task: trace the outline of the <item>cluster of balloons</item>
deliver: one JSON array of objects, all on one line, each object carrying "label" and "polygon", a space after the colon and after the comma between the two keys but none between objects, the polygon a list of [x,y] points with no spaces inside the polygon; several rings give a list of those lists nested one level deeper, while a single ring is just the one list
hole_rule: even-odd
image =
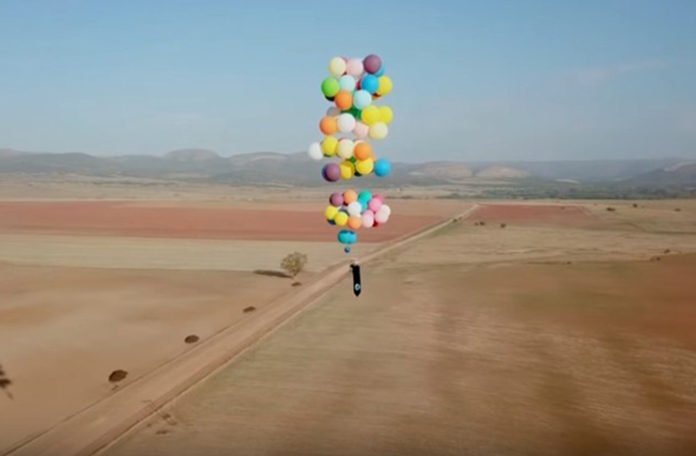
[{"label": "cluster of balloons", "polygon": [[[388,106],[378,106],[376,101],[390,93],[393,87],[392,80],[384,74],[384,66],[381,58],[373,54],[362,59],[335,57],[330,61],[328,67],[330,75],[322,81],[321,90],[324,96],[332,105],[319,123],[319,128],[324,137],[321,141],[311,144],[307,152],[311,158],[318,161],[326,158],[339,160],[327,163],[322,170],[322,177],[330,183],[373,174],[379,177],[387,177],[391,172],[391,164],[387,159],[377,157],[369,140],[380,140],[387,137],[393,117],[392,109]],[[357,243],[357,234],[353,231],[363,226],[368,227],[377,226],[387,221],[391,212],[381,196],[372,194],[366,190],[357,194],[351,190],[331,195],[331,204],[326,210],[326,218],[330,223],[347,228],[339,232],[338,239],[345,246],[346,253],[350,252],[350,245]]]},{"label": "cluster of balloons", "polygon": [[329,199],[329,204],[325,210],[325,217],[329,224],[349,228],[340,231],[337,238],[342,244],[351,245],[357,243],[357,234],[353,231],[362,228],[375,228],[388,222],[392,209],[384,202],[384,196],[377,194],[373,195],[369,190],[364,190],[359,193],[353,190],[348,190],[342,193],[338,192],[332,193]]}]

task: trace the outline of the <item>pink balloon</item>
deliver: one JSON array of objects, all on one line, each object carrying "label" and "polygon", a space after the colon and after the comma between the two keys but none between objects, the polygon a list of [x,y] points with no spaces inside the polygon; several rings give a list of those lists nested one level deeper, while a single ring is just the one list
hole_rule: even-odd
[{"label": "pink balloon", "polygon": [[383,203],[381,199],[373,197],[368,203],[368,207],[371,211],[376,213],[379,210]]},{"label": "pink balloon", "polygon": [[363,73],[363,62],[358,59],[349,59],[346,66],[346,73],[357,78],[359,76]]},{"label": "pink balloon", "polygon": [[357,121],[355,126],[353,130],[354,135],[359,138],[363,139],[367,137],[369,132],[369,127],[365,124],[359,121]]},{"label": "pink balloon", "polygon": [[379,223],[381,224],[386,223],[389,217],[387,213],[383,211],[380,211],[376,213],[374,217],[374,221]]},{"label": "pink balloon", "polygon": [[385,200],[385,199],[383,195],[381,194],[374,194],[373,197],[373,199],[379,199],[383,204]]},{"label": "pink balloon", "polygon": [[375,217],[374,212],[370,210],[366,210],[362,215],[362,226],[366,228],[370,228],[374,225]]}]

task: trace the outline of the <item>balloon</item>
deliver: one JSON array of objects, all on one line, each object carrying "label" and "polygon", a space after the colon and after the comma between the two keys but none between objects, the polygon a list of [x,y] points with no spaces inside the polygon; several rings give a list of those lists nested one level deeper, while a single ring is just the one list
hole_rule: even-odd
[{"label": "balloon", "polygon": [[362,116],[361,117],[363,122],[369,126],[377,122],[379,122],[380,118],[380,112],[378,107],[374,105],[367,106],[362,112]]},{"label": "balloon", "polygon": [[335,215],[334,219],[334,223],[335,222],[337,226],[344,226],[348,223],[349,216],[346,212],[342,211],[340,211]]},{"label": "balloon", "polygon": [[347,74],[356,77],[360,76],[363,72],[363,64],[361,60],[357,59],[350,59],[347,63],[346,70]]},{"label": "balloon", "polygon": [[326,116],[331,117],[335,117],[341,114],[341,112],[337,107],[333,106],[332,106],[328,108],[326,112]]},{"label": "balloon", "polygon": [[338,213],[339,212],[339,208],[332,205],[326,206],[325,213],[326,220],[333,221],[335,217]]},{"label": "balloon", "polygon": [[366,206],[372,198],[372,193],[368,190],[362,190],[358,195],[358,200]]},{"label": "balloon", "polygon": [[373,139],[380,140],[385,138],[388,134],[388,128],[386,124],[382,122],[378,122],[371,125],[369,129],[369,137]]},{"label": "balloon", "polygon": [[347,205],[348,214],[351,216],[357,216],[361,214],[362,210],[362,206],[360,202],[356,200]]},{"label": "balloon", "polygon": [[335,134],[338,128],[337,123],[337,119],[334,117],[330,117],[326,116],[321,119],[319,127],[322,133],[326,135],[330,135]]},{"label": "balloon", "polygon": [[338,232],[337,237],[338,241],[342,243],[343,244],[348,244],[346,245],[355,244],[357,241],[357,235],[354,231],[344,229]]},{"label": "balloon", "polygon": [[363,62],[363,66],[365,71],[372,74],[376,73],[380,69],[382,65],[382,61],[380,57],[374,54],[366,56]]},{"label": "balloon", "polygon": [[356,137],[361,138],[365,138],[368,136],[369,132],[369,127],[365,124],[363,122],[357,121],[353,131],[353,133]]},{"label": "balloon", "polygon": [[341,175],[340,174],[340,170],[339,165],[334,163],[330,163],[325,165],[322,171],[322,174],[325,180],[329,182],[335,182],[339,180]]},{"label": "balloon", "polygon": [[321,160],[323,157],[323,153],[321,145],[317,142],[313,142],[309,147],[308,150],[308,154],[311,159],[316,160]]},{"label": "balloon", "polygon": [[377,72],[374,73],[375,76],[379,78],[380,77],[384,75],[385,71],[384,64],[382,64],[380,68]]},{"label": "balloon", "polygon": [[368,210],[363,213],[361,217],[362,219],[362,226],[366,228],[370,228],[373,226],[374,222],[374,212],[370,210]]},{"label": "balloon", "polygon": [[337,151],[338,156],[346,160],[350,158],[354,155],[354,142],[349,139],[341,139],[338,144]]},{"label": "balloon", "polygon": [[339,82],[336,78],[332,77],[327,77],[329,78],[324,79],[321,86],[321,90],[325,97],[333,97],[337,95],[340,90],[340,86]]},{"label": "balloon", "polygon": [[368,209],[373,212],[377,212],[383,204],[381,200],[377,198],[373,198],[369,201],[368,205]]},{"label": "balloon", "polygon": [[369,158],[365,160],[358,160],[356,164],[356,171],[360,173],[362,175],[367,175],[371,173],[373,171],[374,167],[374,162],[372,158]]},{"label": "balloon", "polygon": [[392,80],[387,76],[382,76],[378,78],[379,84],[379,86],[377,91],[377,95],[384,96],[388,94],[392,91],[393,85]]},{"label": "balloon", "polygon": [[359,109],[363,109],[367,107],[371,104],[372,100],[371,94],[367,91],[362,89],[355,92],[353,96],[353,104],[355,108]]},{"label": "balloon", "polygon": [[334,102],[335,102],[337,108],[343,111],[347,110],[351,107],[353,102],[353,98],[351,93],[347,91],[340,91],[336,94]]},{"label": "balloon", "polygon": [[360,215],[359,214],[355,216],[350,216],[348,222],[348,227],[354,230],[355,230],[359,229],[362,223],[362,219]]},{"label": "balloon", "polygon": [[379,82],[377,77],[373,75],[369,74],[361,78],[360,85],[361,89],[366,91],[371,95],[377,92],[379,86]]},{"label": "balloon", "polygon": [[365,160],[373,157],[373,152],[372,148],[370,144],[366,142],[359,142],[358,144],[357,142],[353,151],[356,159],[361,160]]},{"label": "balloon", "polygon": [[[349,180],[354,176],[355,172],[355,166],[351,161],[345,160],[339,165],[340,169],[341,178],[345,180]],[[343,202],[342,195],[341,197],[341,205]]]},{"label": "balloon", "polygon": [[340,90],[344,91],[353,92],[356,88],[356,80],[353,76],[349,75],[343,75],[339,80]]},{"label": "balloon", "polygon": [[[356,123],[355,118],[351,114],[347,113],[343,113],[338,117],[336,122],[338,130],[343,133],[347,133],[352,132],[355,127]],[[329,134],[331,133],[326,133]]]},{"label": "balloon", "polygon": [[393,119],[393,113],[392,109],[388,106],[382,106],[380,107],[379,108],[379,115],[381,122],[383,122],[387,124],[391,123]]},{"label": "balloon", "polygon": [[334,57],[329,64],[329,71],[334,77],[339,77],[345,73],[346,69],[346,60],[341,57]]},{"label": "balloon", "polygon": [[344,249],[344,253],[349,254],[351,252],[351,248],[350,246],[346,246]]},{"label": "balloon", "polygon": [[347,190],[343,193],[343,197],[344,203],[346,206],[355,201],[357,201],[357,193],[353,190]]},{"label": "balloon", "polygon": [[375,214],[375,221],[381,224],[385,223],[387,222],[389,218],[389,214],[388,214],[382,210],[384,207],[383,205]]},{"label": "balloon", "polygon": [[329,199],[330,204],[336,207],[339,207],[343,205],[343,194],[339,192],[335,192],[333,193],[332,193]]},{"label": "balloon", "polygon": [[338,141],[334,136],[326,136],[320,145],[325,156],[330,157],[335,155],[337,151]]},{"label": "balloon", "polygon": [[391,214],[391,210],[389,206],[385,204],[384,203],[380,209],[382,211],[384,211],[389,217]]},{"label": "balloon", "polygon": [[391,163],[386,159],[378,159],[375,164],[374,173],[375,171],[376,176],[380,177],[384,177],[388,176],[391,172]]}]

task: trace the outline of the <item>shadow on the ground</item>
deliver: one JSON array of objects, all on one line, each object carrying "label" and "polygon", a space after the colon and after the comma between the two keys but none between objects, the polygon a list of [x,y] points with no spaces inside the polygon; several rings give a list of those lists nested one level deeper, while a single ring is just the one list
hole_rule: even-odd
[{"label": "shadow on the ground", "polygon": [[0,365],[0,389],[2,389],[11,400],[13,397],[9,390],[9,386],[13,383],[12,382],[7,376],[2,367],[2,365]]},{"label": "shadow on the ground", "polygon": [[253,273],[258,275],[262,275],[266,276],[284,278],[291,278],[291,276],[286,273],[282,271],[268,270],[254,270]]}]

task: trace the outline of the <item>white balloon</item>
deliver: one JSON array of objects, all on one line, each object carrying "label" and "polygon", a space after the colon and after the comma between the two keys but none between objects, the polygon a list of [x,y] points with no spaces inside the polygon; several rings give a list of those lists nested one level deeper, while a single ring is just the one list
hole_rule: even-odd
[{"label": "white balloon", "polygon": [[343,113],[338,116],[337,122],[337,126],[340,132],[345,133],[352,132],[355,127],[356,123],[355,118],[351,114],[347,113]]},{"label": "white balloon", "polygon": [[329,71],[333,76],[338,77],[344,74],[346,70],[347,62],[341,57],[334,57],[329,64]]},{"label": "white balloon", "polygon": [[323,152],[320,143],[316,142],[314,142],[309,146],[308,150],[308,154],[310,158],[317,161],[322,159],[323,157]]},{"label": "white balloon", "polygon": [[382,122],[377,122],[369,127],[369,137],[373,139],[380,140],[385,138],[388,134],[388,128],[386,124]]},{"label": "white balloon", "polygon": [[349,139],[341,139],[338,144],[338,148],[337,152],[338,156],[346,160],[352,158],[354,154],[354,142]]},{"label": "white balloon", "polygon": [[384,204],[382,204],[379,210],[384,212],[388,216],[392,215],[391,214],[391,209],[388,205]]},{"label": "white balloon", "polygon": [[344,75],[339,79],[339,83],[341,90],[352,92],[356,89],[356,80],[353,76],[349,75]]},{"label": "white balloon", "polygon": [[375,214],[374,219],[375,221],[381,224],[386,223],[389,218],[389,215],[381,211],[379,211]]},{"label": "white balloon", "polygon": [[361,203],[357,201],[353,201],[355,202],[350,203],[347,208],[350,216],[359,216],[361,215],[362,207]]}]

